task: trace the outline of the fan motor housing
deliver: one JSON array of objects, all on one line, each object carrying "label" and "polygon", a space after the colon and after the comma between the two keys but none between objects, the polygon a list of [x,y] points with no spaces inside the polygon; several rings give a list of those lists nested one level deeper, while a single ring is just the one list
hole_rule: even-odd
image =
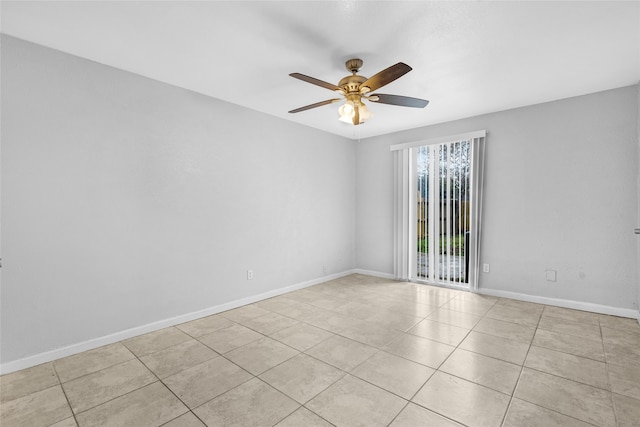
[{"label": "fan motor housing", "polygon": [[354,75],[343,77],[337,85],[348,93],[359,92],[359,86],[368,79],[365,77],[354,74]]}]

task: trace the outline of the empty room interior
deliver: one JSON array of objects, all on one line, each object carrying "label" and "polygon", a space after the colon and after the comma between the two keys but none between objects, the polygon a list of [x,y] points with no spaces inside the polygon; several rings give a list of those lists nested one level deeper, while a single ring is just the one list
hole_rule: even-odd
[{"label": "empty room interior", "polygon": [[53,1],[1,1],[0,116],[1,157],[0,420],[1,427],[408,426],[640,426],[640,1],[505,2],[375,1],[274,2],[270,1]]}]

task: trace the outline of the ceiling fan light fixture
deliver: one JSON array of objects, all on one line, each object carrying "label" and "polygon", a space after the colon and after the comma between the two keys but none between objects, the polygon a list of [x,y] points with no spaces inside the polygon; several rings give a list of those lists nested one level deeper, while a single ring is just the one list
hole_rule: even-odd
[{"label": "ceiling fan light fixture", "polygon": [[[349,124],[353,124],[353,119],[355,114],[354,101],[348,100],[338,110],[340,116],[339,120]],[[359,101],[358,105],[360,124],[365,122],[373,116],[373,115],[365,104]]]},{"label": "ceiling fan light fixture", "polygon": [[360,123],[364,123],[365,122],[372,117],[373,117],[373,115],[368,108],[364,103],[360,103],[360,109],[359,107],[360,117]]},{"label": "ceiling fan light fixture", "polygon": [[353,102],[348,100],[340,107],[338,111],[340,116],[339,120],[343,122],[351,124],[352,122],[353,117],[355,113]]}]

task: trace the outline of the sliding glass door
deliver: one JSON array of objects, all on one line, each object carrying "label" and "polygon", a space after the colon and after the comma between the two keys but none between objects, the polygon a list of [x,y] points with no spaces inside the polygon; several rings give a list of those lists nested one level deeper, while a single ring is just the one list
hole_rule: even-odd
[{"label": "sliding glass door", "polygon": [[482,163],[485,132],[481,131],[475,133],[429,141],[391,146],[392,151],[396,151],[396,253],[395,264],[397,278],[464,288],[476,288],[479,249],[482,177]]},{"label": "sliding glass door", "polygon": [[469,282],[468,277],[471,204],[471,143],[467,141],[452,142],[419,147],[415,149],[416,177],[415,205],[416,209],[416,227],[415,279],[433,282],[442,282],[467,287]]}]

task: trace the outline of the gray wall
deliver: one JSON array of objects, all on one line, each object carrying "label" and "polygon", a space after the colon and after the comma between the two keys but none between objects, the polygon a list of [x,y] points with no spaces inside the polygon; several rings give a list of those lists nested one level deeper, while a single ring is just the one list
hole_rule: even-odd
[{"label": "gray wall", "polygon": [[[638,159],[637,118],[638,101],[637,86],[623,88],[426,127],[364,140],[357,145],[357,169],[356,264],[360,268],[389,274],[393,272],[392,195],[392,156],[389,145],[485,129],[488,133],[487,141],[483,232],[481,250],[481,263],[490,263],[491,273],[481,273],[480,287],[485,289],[636,310],[637,282],[637,244],[632,232],[636,220]],[[545,278],[545,269],[557,270],[557,282],[548,282]]]},{"label": "gray wall", "polygon": [[[491,272],[480,277],[482,288],[631,308],[638,295],[638,241],[629,231],[635,226],[640,182],[638,175],[638,92],[635,86],[368,139],[357,143],[29,43],[2,36],[2,266],[0,359],[3,364],[112,334],[320,278],[326,265],[328,275],[356,268],[392,274],[392,163],[388,145],[481,129],[488,130],[485,222],[482,262],[491,263]],[[558,269],[558,283],[545,282],[544,269]],[[246,269],[255,270],[255,280],[246,281]]]},{"label": "gray wall", "polygon": [[[11,361],[321,277],[324,265],[330,274],[355,268],[354,224],[355,214],[355,142],[26,42],[2,36],[2,238],[3,256],[1,306],[2,363]],[[254,269],[255,279],[246,281],[246,269]]]}]

